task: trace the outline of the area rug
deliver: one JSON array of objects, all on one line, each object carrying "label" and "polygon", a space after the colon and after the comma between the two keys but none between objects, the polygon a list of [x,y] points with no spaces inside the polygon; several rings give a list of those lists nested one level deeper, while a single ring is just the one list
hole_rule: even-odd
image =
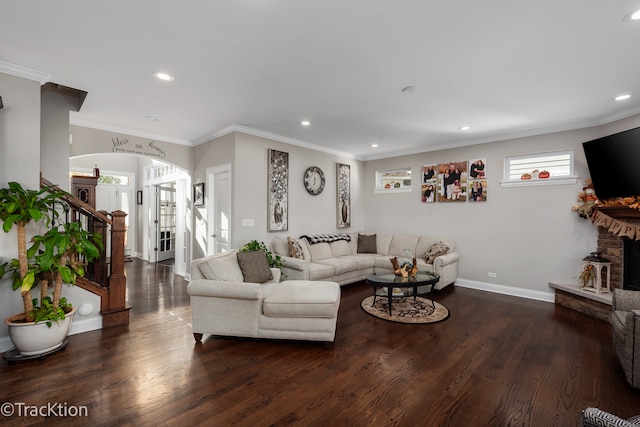
[{"label": "area rug", "polygon": [[442,304],[435,302],[435,310],[430,299],[420,297],[416,297],[415,302],[413,297],[399,298],[394,298],[392,302],[392,310],[390,316],[387,298],[378,296],[373,307],[372,304],[374,297],[370,296],[361,301],[361,306],[364,311],[376,317],[391,321],[403,323],[435,323],[447,319],[450,313],[448,309]]}]

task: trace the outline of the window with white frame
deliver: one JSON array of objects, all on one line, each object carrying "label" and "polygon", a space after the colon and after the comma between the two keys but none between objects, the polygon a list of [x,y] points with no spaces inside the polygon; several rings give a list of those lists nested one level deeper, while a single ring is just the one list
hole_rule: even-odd
[{"label": "window with white frame", "polygon": [[504,179],[501,183],[502,187],[517,186],[547,185],[564,184],[572,184],[577,182],[577,178],[574,174],[574,150],[562,150],[505,157],[504,168]]},{"label": "window with white frame", "polygon": [[376,178],[375,191],[411,191],[411,168],[399,168],[390,170],[376,171]]}]

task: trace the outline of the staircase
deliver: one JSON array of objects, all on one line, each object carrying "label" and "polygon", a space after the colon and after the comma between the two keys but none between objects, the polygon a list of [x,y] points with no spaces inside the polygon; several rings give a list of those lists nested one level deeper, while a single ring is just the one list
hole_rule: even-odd
[{"label": "staircase", "polygon": [[[121,211],[108,212],[95,210],[94,208],[69,194],[65,199],[64,213],[63,218],[67,221],[81,222],[84,229],[101,235],[106,248],[106,242],[110,239],[110,255],[103,251],[99,258],[87,265],[85,276],[77,278],[76,285],[99,296],[101,300],[102,327],[107,328],[113,326],[129,324],[129,308],[126,303],[126,279],[124,266],[125,258],[124,250],[126,230],[125,221],[126,213]],[[40,182],[41,188],[50,187],[52,191],[63,191],[41,176]]]}]

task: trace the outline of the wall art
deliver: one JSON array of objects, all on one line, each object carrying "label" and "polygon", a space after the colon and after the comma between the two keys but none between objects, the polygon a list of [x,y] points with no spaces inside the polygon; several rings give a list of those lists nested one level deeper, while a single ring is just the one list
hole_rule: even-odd
[{"label": "wall art", "polygon": [[442,164],[438,164],[438,195],[437,200],[440,202],[465,202],[467,198],[467,160],[461,161],[450,162]]},{"label": "wall art", "polygon": [[432,203],[436,201],[437,189],[437,173],[438,165],[434,164],[430,165],[425,165],[421,167],[422,172],[421,177],[421,201],[424,203]]},{"label": "wall art", "polygon": [[469,179],[468,188],[469,200],[472,202],[481,202],[487,200],[486,159],[482,158],[469,161]]},{"label": "wall art", "polygon": [[268,176],[267,180],[268,184],[268,232],[275,231],[284,231],[288,230],[288,180],[289,174],[288,153],[272,149],[268,149]]},{"label": "wall art", "polygon": [[195,183],[197,184],[193,184],[193,205],[196,206],[202,206],[205,204],[204,201],[204,183]]},{"label": "wall art", "polygon": [[345,228],[350,227],[351,216],[350,185],[350,165],[337,163],[337,228]]}]

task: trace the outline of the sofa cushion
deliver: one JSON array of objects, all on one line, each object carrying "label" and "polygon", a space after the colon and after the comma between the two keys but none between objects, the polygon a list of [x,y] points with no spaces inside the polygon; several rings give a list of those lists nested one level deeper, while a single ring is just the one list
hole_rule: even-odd
[{"label": "sofa cushion", "polygon": [[304,250],[302,244],[300,240],[292,238],[293,237],[288,237],[288,250],[289,248],[288,255],[291,257],[299,259],[304,259],[305,253],[304,255]]},{"label": "sofa cushion", "polygon": [[394,235],[390,245],[389,254],[390,255],[401,257],[404,257],[404,250],[407,249],[411,252],[409,258],[416,256],[416,248],[419,238],[418,236],[400,235]]},{"label": "sofa cushion", "polygon": [[294,318],[317,317],[327,317],[332,318],[336,316],[340,298],[340,288],[337,283],[321,281],[315,282],[299,280],[292,280],[283,282],[273,287],[269,295],[264,299],[263,306],[263,312],[265,316],[274,317],[289,317]]},{"label": "sofa cushion", "polygon": [[386,255],[390,254],[389,250],[393,236],[392,234],[386,234],[376,233],[376,248],[378,254]]},{"label": "sofa cushion", "polygon": [[348,242],[345,240],[338,240],[340,241],[331,242],[330,247],[334,258],[343,256],[352,255],[351,249]]},{"label": "sofa cushion", "polygon": [[280,237],[274,237],[271,243],[271,251],[276,254],[284,256],[289,256],[288,238]]},{"label": "sofa cushion", "polygon": [[440,241],[440,242],[434,244],[429,248],[425,254],[425,261],[429,264],[433,264],[433,263],[437,257],[448,253],[449,249],[447,245]]},{"label": "sofa cushion", "polygon": [[334,275],[342,274],[348,272],[357,270],[357,265],[356,261],[349,259],[345,257],[339,258],[331,258],[318,261],[320,264],[332,266],[334,271]]},{"label": "sofa cushion", "polygon": [[366,254],[356,254],[354,255],[346,256],[345,259],[353,260],[356,264],[358,270],[374,267],[374,256]]},{"label": "sofa cushion", "polygon": [[309,265],[309,280],[318,280],[327,279],[334,276],[334,267],[331,265],[327,265],[318,263],[310,262]]},{"label": "sofa cushion", "polygon": [[199,267],[204,277],[211,280],[231,281],[244,282],[244,277],[238,262],[237,255],[238,251],[234,248],[233,250],[213,255],[208,257],[207,261],[200,264]]},{"label": "sofa cushion", "polygon": [[418,258],[425,258],[427,250],[432,246],[437,243],[442,242],[449,247],[449,252],[453,251],[455,247],[455,243],[453,240],[449,239],[430,236],[421,236],[417,244],[415,256]]},{"label": "sofa cushion", "polygon": [[377,247],[376,242],[377,238],[376,234],[370,235],[364,235],[358,234],[358,246],[357,253],[377,253]]},{"label": "sofa cushion", "polygon": [[640,421],[637,416],[631,418],[626,420],[617,416],[601,410],[597,408],[590,407],[582,411],[581,418],[583,427],[629,427],[639,425]]},{"label": "sofa cushion", "polygon": [[332,258],[333,257],[329,243],[323,242],[325,243],[319,243],[311,245],[308,245],[310,254],[311,261],[314,262],[324,259]]},{"label": "sofa cushion", "polygon": [[237,255],[238,263],[243,275],[245,282],[258,283],[263,283],[269,280],[273,279],[273,274],[268,264],[265,251],[263,250],[257,250],[259,251],[245,252],[238,252]]}]

